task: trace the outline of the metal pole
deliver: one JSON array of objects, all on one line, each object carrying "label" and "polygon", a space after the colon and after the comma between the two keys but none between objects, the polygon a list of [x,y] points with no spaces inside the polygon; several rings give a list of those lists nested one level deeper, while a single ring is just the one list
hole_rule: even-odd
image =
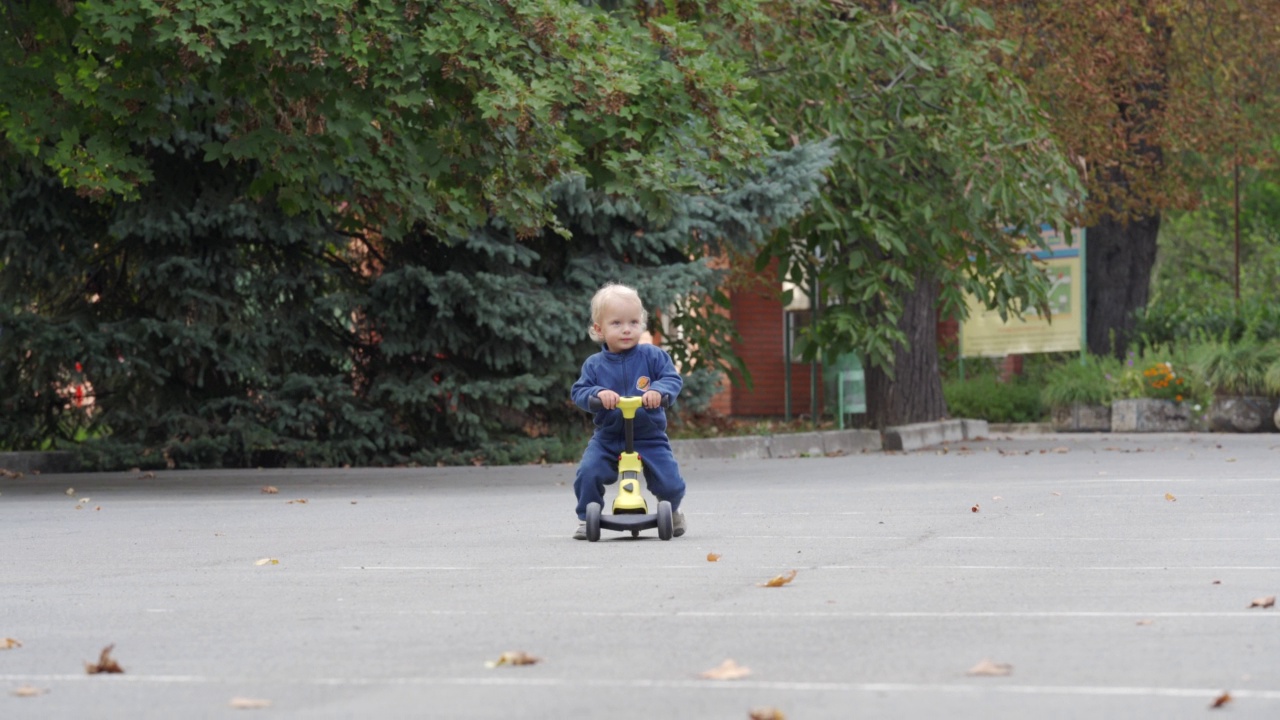
[{"label": "metal pole", "polygon": [[1235,300],[1238,306],[1240,299],[1240,264],[1241,254],[1240,231],[1240,190],[1239,186],[1240,174],[1239,160],[1237,156],[1234,167],[1234,288]]}]

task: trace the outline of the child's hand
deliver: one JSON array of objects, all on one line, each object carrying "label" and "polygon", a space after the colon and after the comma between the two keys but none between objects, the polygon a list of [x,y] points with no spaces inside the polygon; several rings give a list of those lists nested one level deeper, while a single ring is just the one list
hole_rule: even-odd
[{"label": "child's hand", "polygon": [[598,397],[601,402],[602,407],[606,410],[611,410],[616,408],[620,396],[617,393],[610,390],[603,390],[598,393]]},{"label": "child's hand", "polygon": [[648,409],[655,409],[661,406],[662,402],[662,394],[653,390],[649,390],[643,394],[642,399],[643,406]]}]

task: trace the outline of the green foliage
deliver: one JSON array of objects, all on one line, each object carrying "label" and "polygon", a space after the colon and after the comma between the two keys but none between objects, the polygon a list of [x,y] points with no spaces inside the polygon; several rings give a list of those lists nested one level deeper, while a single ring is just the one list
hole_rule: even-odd
[{"label": "green foliage", "polygon": [[[0,5],[0,263],[0,433],[15,448],[62,446],[89,435],[81,449],[90,466],[338,465],[441,461],[554,461],[570,456],[587,430],[565,396],[584,356],[595,350],[585,336],[589,295],[606,280],[629,282],[671,324],[672,352],[690,372],[731,368],[724,318],[707,308],[720,299],[721,272],[702,259],[726,249],[751,253],[766,235],[803,210],[816,191],[833,150],[823,142],[770,152],[761,125],[747,121],[742,69],[707,51],[698,2],[671,11],[639,2],[631,13],[554,0],[520,0],[491,4],[316,0],[90,1]],[[756,19],[753,3],[731,0],[713,6],[721,30],[743,33]],[[74,388],[88,391],[88,404],[75,405]]]},{"label": "green foliage", "polygon": [[1137,334],[1143,346],[1147,347],[1191,342],[1218,341],[1236,342],[1247,337],[1263,341],[1280,340],[1280,307],[1271,298],[1255,297],[1236,304],[1229,295],[1220,293],[1201,296],[1189,293],[1176,297],[1166,296],[1152,302],[1137,316]]},{"label": "green foliage", "polygon": [[[750,243],[797,211],[816,190],[826,156],[820,144],[777,154],[765,166],[774,170],[699,196],[676,196],[662,212],[589,188],[582,177],[569,177],[548,190],[569,241],[550,231],[523,239],[499,217],[463,237],[441,239],[423,227],[399,237],[339,234],[315,215],[288,216],[276,204],[244,200],[243,191],[256,177],[253,166],[199,161],[192,137],[147,158],[159,174],[135,202],[95,203],[25,169],[26,185],[0,203],[0,249],[7,272],[0,279],[0,431],[14,448],[42,447],[51,436],[69,443],[87,427],[97,438],[79,447],[89,467],[214,467],[218,466],[560,461],[581,449],[573,435],[590,433],[566,397],[583,358],[595,350],[586,336],[590,295],[608,279],[634,284],[655,311],[716,288],[720,272],[692,254],[687,238],[698,237],[698,248]],[[72,383],[90,387],[90,408],[70,408],[65,390]],[[687,338],[697,338],[698,323],[690,321]]]},{"label": "green foliage", "polygon": [[[0,4],[0,133],[6,140],[5,155],[33,157],[69,187],[90,198],[135,200],[158,175],[148,150],[181,130],[220,129],[202,138],[198,153],[209,163],[260,162],[270,170],[257,175],[245,193],[256,199],[271,198],[289,214],[340,208],[346,229],[371,225],[398,232],[419,224],[438,234],[461,233],[494,215],[527,233],[555,222],[545,187],[568,173],[586,175],[595,187],[660,207],[672,191],[692,191],[699,176],[718,177],[755,159],[764,147],[762,128],[750,122],[741,92],[751,88],[739,68],[706,51],[706,39],[690,19],[694,14],[608,13],[587,4],[557,0],[512,0],[496,3],[317,0],[88,0]],[[714,6],[729,25],[752,20],[753,3],[730,0]],[[191,96],[199,99],[175,113],[173,104]]]},{"label": "green foliage", "polygon": [[855,352],[890,372],[897,347],[908,340],[899,326],[904,300],[918,278],[940,285],[945,316],[963,316],[963,292],[971,292],[1005,316],[1044,307],[1048,285],[1044,272],[1023,249],[1039,244],[1041,224],[1060,226],[1079,189],[1076,175],[1050,137],[1040,113],[1016,81],[991,62],[993,46],[976,39],[973,27],[989,24],[989,18],[958,3],[902,3],[875,12],[849,4],[808,1],[768,5],[776,21],[756,37],[755,55],[760,82],[755,98],[779,124],[780,140],[835,136],[839,145],[824,198],[800,224],[777,236],[761,262],[779,257],[789,279],[802,287],[820,286],[826,307],[820,322],[804,339],[807,357]]},{"label": "green foliage", "polygon": [[1021,379],[1005,382],[990,374],[982,374],[975,377],[949,380],[943,383],[943,390],[951,417],[984,419],[990,422],[1009,423],[1041,422],[1047,413],[1041,398],[1038,386]]},{"label": "green foliage", "polygon": [[1195,347],[1193,361],[1199,377],[1216,396],[1271,396],[1280,395],[1280,349],[1280,342],[1262,342],[1248,337],[1235,342],[1208,342]]},{"label": "green foliage", "polygon": [[1086,354],[1082,359],[1071,359],[1061,363],[1045,373],[1041,393],[1042,403],[1049,408],[1066,407],[1074,404],[1107,405],[1112,399],[1113,387],[1108,375],[1115,361]]}]

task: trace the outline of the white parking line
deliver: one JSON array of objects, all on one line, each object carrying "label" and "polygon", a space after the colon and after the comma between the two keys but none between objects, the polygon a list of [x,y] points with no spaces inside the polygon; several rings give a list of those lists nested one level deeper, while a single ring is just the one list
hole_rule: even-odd
[{"label": "white parking line", "polygon": [[[561,688],[702,690],[715,691],[756,690],[807,692],[915,693],[1053,695],[1116,697],[1217,698],[1224,691],[1219,688],[1128,686],[1012,685],[985,682],[939,684],[915,683],[736,680],[732,682],[701,680],[668,680],[643,678],[614,680],[575,676],[571,678],[523,678],[499,675],[467,677],[428,677],[275,679],[259,677],[223,677],[188,675],[125,675],[113,675],[112,681],[142,684],[213,684],[274,683],[282,685],[339,687],[412,686]],[[27,683],[76,682],[102,682],[86,674],[0,674],[0,681]],[[1234,699],[1280,700],[1280,690],[1262,689],[1230,689]]]},{"label": "white parking line", "polygon": [[[1058,572],[1069,571],[1125,572],[1140,571],[1280,571],[1280,566],[1181,566],[1167,565],[1145,566],[1081,566],[1059,565],[1037,566],[977,565],[924,565],[910,564],[888,565],[820,565],[816,566],[796,564],[797,568],[810,571],[833,570],[932,570],[953,571],[957,570]],[[524,566],[461,567],[457,566],[346,566],[338,569],[356,571],[428,572],[483,572],[520,570],[537,572],[570,570],[595,571],[613,567],[592,565],[578,566],[534,565]],[[716,563],[705,563],[670,565],[647,565],[627,564],[628,571],[658,571],[704,569]],[[728,563],[718,563],[722,567],[730,567],[734,570],[776,570],[779,565],[739,565]]]},{"label": "white parking line", "polygon": [[1128,611],[846,611],[815,611],[793,612],[758,611],[581,611],[577,610],[561,611],[416,610],[393,610],[385,612],[378,611],[365,614],[388,614],[400,616],[420,616],[472,617],[501,616],[541,617],[547,616],[593,618],[600,617],[728,619],[738,618],[875,619],[1113,619],[1260,619],[1266,621],[1280,620],[1280,614],[1243,611],[1207,612],[1173,611],[1140,612]]}]

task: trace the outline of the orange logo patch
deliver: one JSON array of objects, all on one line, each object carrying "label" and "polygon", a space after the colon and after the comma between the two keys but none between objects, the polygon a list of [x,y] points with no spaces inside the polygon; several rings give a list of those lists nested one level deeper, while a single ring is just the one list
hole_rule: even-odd
[{"label": "orange logo patch", "polygon": [[650,384],[650,379],[646,376],[641,376],[637,381],[636,385],[637,389],[643,392],[649,390]]}]

